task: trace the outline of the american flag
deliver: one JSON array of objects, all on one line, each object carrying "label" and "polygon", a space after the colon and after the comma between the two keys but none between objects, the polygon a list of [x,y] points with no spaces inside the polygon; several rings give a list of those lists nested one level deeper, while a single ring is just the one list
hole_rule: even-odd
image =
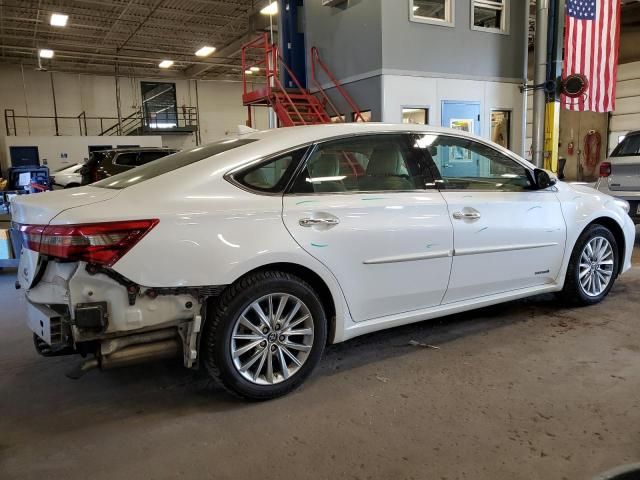
[{"label": "american flag", "polygon": [[589,87],[585,96],[574,99],[562,97],[562,103],[568,110],[603,112],[613,111],[615,107],[615,96],[619,43],[620,13],[620,0],[566,0],[566,12],[564,50],[563,77],[577,73],[585,75],[589,82]]}]

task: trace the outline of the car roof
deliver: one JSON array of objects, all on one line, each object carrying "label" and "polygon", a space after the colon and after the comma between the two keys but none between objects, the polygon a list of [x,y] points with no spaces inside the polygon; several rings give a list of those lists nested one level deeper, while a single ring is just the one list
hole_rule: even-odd
[{"label": "car roof", "polygon": [[162,147],[127,147],[125,148],[116,148],[100,150],[97,150],[91,153],[103,153],[107,152],[122,153],[136,152],[147,151],[169,151],[173,152],[178,151],[172,148]]}]

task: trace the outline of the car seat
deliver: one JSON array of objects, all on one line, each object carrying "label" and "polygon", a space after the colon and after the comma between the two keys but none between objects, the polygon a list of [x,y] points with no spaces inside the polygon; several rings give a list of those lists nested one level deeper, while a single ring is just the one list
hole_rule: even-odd
[{"label": "car seat", "polygon": [[407,190],[413,190],[415,187],[409,179],[409,175],[407,171],[403,157],[395,145],[385,145],[376,148],[370,156],[366,171],[366,175],[360,180],[359,184],[360,190],[370,191]]}]

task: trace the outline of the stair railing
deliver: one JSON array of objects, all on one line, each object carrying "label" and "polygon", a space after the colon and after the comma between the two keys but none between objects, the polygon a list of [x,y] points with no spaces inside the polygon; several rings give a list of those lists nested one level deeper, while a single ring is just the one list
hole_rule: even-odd
[{"label": "stair railing", "polygon": [[311,52],[311,62],[312,82],[322,96],[336,113],[338,118],[343,122],[341,115],[335,106],[331,101],[317,78],[316,71],[316,64],[320,67],[349,105],[354,114],[354,121],[360,120],[361,122],[365,122],[364,118],[356,104],[339,82],[333,75],[328,68],[320,58],[317,47],[312,47]]}]

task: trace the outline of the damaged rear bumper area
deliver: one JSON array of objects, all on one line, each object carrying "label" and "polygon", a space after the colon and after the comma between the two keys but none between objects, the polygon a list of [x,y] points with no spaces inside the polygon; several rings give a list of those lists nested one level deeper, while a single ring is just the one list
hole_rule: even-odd
[{"label": "damaged rear bumper area", "polygon": [[136,285],[112,270],[80,262],[66,263],[49,261],[41,264],[38,279],[27,291],[27,324],[33,332],[36,351],[45,356],[81,354],[84,358],[75,369],[66,375],[76,379],[91,369],[107,369],[182,356],[185,367],[192,368],[198,365],[198,342],[207,298],[219,294],[224,287],[153,288]]}]

